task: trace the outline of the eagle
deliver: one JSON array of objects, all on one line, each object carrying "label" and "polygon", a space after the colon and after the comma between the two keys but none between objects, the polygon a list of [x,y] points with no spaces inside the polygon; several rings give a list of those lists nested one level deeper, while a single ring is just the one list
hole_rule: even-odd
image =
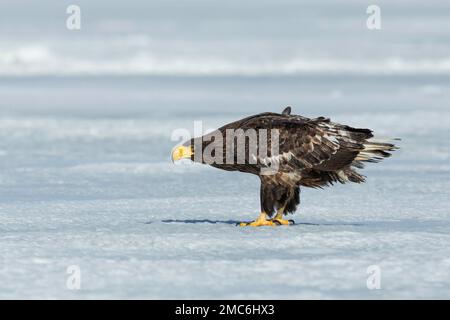
[{"label": "eagle", "polygon": [[291,225],[295,222],[284,217],[295,212],[300,202],[300,187],[321,188],[338,183],[362,183],[366,178],[355,169],[362,169],[367,162],[378,162],[387,157],[398,148],[390,141],[374,140],[372,130],[363,128],[356,128],[334,122],[324,117],[312,118],[291,114],[291,107],[287,106],[281,113],[267,112],[257,114],[225,125],[203,136],[190,139],[174,148],[171,155],[173,162],[186,158],[196,162],[207,164],[220,169],[254,174],[260,177],[260,214],[254,221],[237,223],[241,226],[268,226]]}]

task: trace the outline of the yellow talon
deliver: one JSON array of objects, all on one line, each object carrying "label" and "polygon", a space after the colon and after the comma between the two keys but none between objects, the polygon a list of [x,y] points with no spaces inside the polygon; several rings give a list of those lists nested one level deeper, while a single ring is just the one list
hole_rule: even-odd
[{"label": "yellow talon", "polygon": [[263,212],[262,212],[258,218],[255,221],[251,222],[242,222],[237,225],[242,226],[250,226],[254,227],[265,226],[274,226],[278,225],[271,220],[267,220],[267,214]]},{"label": "yellow talon", "polygon": [[292,220],[280,219],[276,219],[276,218],[272,220],[275,224],[284,225],[289,225],[293,224]]},{"label": "yellow talon", "polygon": [[239,223],[239,226],[249,226],[253,227],[266,226],[276,226],[277,224],[270,220],[267,220],[263,222],[259,221],[247,222],[243,222]]},{"label": "yellow talon", "polygon": [[270,220],[267,219],[267,214],[263,212],[260,215],[255,221],[251,222],[242,222],[237,225],[240,226],[250,226],[254,227],[265,226],[274,226],[285,225],[289,225],[293,224],[293,220],[288,220],[282,219],[282,213],[280,217],[278,213],[275,218]]},{"label": "yellow talon", "polygon": [[285,206],[284,206],[280,208],[279,208],[276,215],[273,219],[274,223],[278,225],[290,225],[294,224],[294,222],[293,220],[289,220],[283,219],[283,215],[285,208]]}]

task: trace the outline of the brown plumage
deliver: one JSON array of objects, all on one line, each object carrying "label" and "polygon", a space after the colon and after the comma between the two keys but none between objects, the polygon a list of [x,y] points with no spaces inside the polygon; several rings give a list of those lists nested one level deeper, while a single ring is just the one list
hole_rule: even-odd
[{"label": "brown plumage", "polygon": [[[371,130],[356,128],[332,122],[328,119],[321,117],[312,119],[296,115],[291,115],[291,108],[287,107],[282,113],[263,113],[251,116],[228,124],[218,129],[217,133],[221,133],[225,138],[227,129],[241,129],[245,130],[250,129],[277,129],[279,133],[279,151],[277,155],[272,155],[270,151],[272,142],[269,136],[267,156],[262,157],[249,146],[250,139],[245,137],[245,162],[240,164],[235,163],[227,164],[226,159],[232,150],[236,161],[237,143],[231,148],[222,145],[213,138],[214,133],[187,141],[183,146],[195,148],[196,153],[201,145],[201,152],[208,148],[213,151],[210,155],[215,156],[222,149],[223,163],[210,163],[214,167],[226,170],[246,172],[258,175],[261,181],[260,199],[261,211],[271,217],[278,209],[282,208],[282,214],[293,213],[300,201],[300,186],[320,188],[337,183],[351,182],[360,183],[366,179],[354,169],[363,168],[364,162],[377,162],[391,155],[390,152],[397,148],[391,143],[377,142],[372,140],[373,135]],[[261,173],[261,169],[272,167],[275,163],[278,167],[277,173],[266,175]],[[205,163],[203,159],[197,160],[192,154],[191,159]]]}]

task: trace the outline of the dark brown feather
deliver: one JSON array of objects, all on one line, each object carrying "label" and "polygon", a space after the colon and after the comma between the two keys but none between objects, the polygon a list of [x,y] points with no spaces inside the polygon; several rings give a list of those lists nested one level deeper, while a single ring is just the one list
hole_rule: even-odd
[{"label": "dark brown feather", "polygon": [[[373,136],[371,129],[356,128],[332,122],[327,118],[322,117],[311,119],[297,115],[291,115],[291,108],[287,107],[281,114],[268,112],[255,115],[230,123],[218,129],[224,137],[227,129],[256,129],[279,129],[279,155],[272,155],[270,151],[266,157],[261,158],[256,154],[251,154],[247,139],[245,147],[246,155],[244,164],[225,164],[228,150],[223,150],[224,164],[211,164],[215,167],[230,171],[239,171],[259,175],[261,180],[261,209],[269,215],[273,214],[277,208],[285,206],[287,212],[294,212],[300,201],[299,196],[299,186],[305,186],[315,188],[319,188],[336,183],[354,182],[359,183],[364,181],[364,177],[355,171],[355,168],[363,168],[363,162],[376,162],[390,155],[390,151],[397,149],[393,144],[369,141]],[[273,175],[260,175],[261,170],[274,161],[275,157],[279,162],[279,171]],[[255,164],[250,163],[251,157],[256,157],[259,161]],[[203,142],[203,149],[212,142]],[[186,144],[194,145],[195,139]],[[237,151],[235,146],[233,153]]]}]

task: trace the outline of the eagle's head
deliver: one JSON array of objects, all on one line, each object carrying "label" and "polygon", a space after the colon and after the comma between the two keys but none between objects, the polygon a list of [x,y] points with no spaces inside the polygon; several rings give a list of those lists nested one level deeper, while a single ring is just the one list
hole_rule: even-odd
[{"label": "eagle's head", "polygon": [[189,159],[195,162],[206,164],[212,164],[215,160],[216,150],[224,150],[224,153],[220,153],[222,155],[228,151],[224,147],[224,140],[222,137],[222,132],[219,130],[215,130],[211,132],[200,137],[193,138],[188,140],[182,144],[175,147],[172,151],[171,157],[173,162],[183,159]]},{"label": "eagle's head", "polygon": [[181,145],[175,147],[172,151],[171,158],[173,163],[174,162],[183,159],[190,159],[194,162],[194,144],[193,139],[192,139],[185,142]]}]

